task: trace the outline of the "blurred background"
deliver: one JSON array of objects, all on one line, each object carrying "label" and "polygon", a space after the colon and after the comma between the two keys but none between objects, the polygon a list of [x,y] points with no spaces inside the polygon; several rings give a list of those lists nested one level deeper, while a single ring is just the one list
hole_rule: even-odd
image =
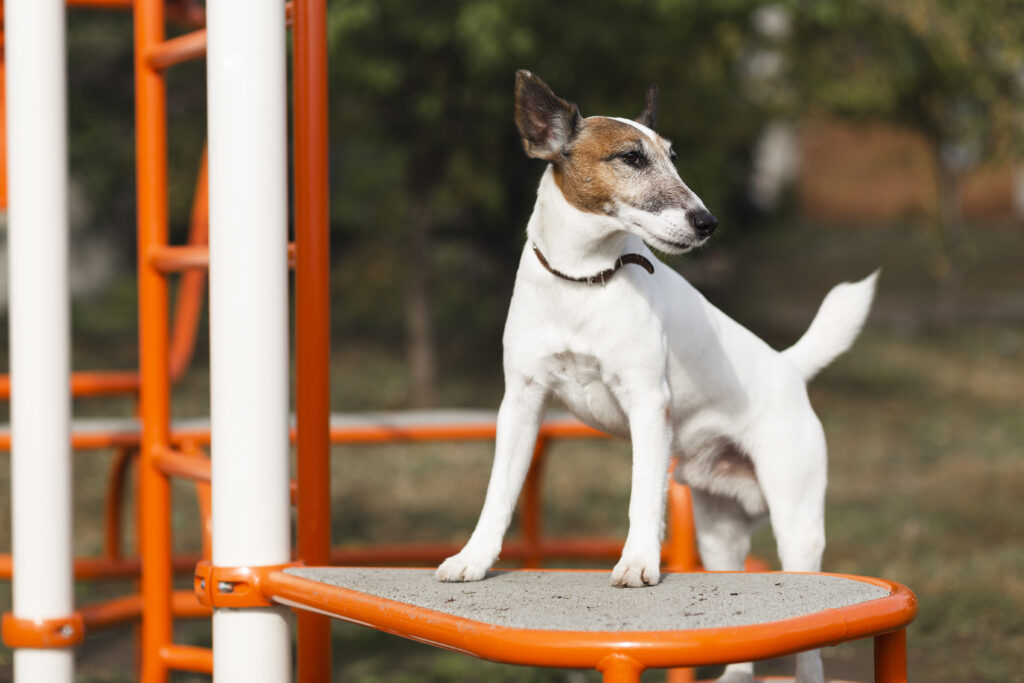
[{"label": "blurred background", "polygon": [[[800,336],[829,287],[883,268],[877,302],[865,332],[852,351],[813,382],[810,396],[826,427],[831,454],[826,570],[883,576],[910,585],[921,599],[920,617],[910,631],[911,677],[916,680],[1020,681],[1024,626],[1024,13],[1013,0],[838,0],[763,2],[744,0],[448,0],[333,0],[329,5],[332,264],[332,408],[337,411],[454,406],[496,408],[501,395],[501,330],[542,164],[523,155],[512,118],[513,72],[528,67],[587,114],[636,116],[649,83],[661,86],[659,132],[674,141],[680,174],[722,222],[712,241],[696,253],[666,259],[718,306],[780,349]],[[131,368],[136,361],[132,27],[128,14],[68,10],[72,208],[74,368]],[[466,538],[479,511],[490,462],[489,446],[346,448],[334,452],[334,534],[337,542],[460,540]],[[556,445],[547,482],[548,528],[554,532],[625,534],[629,452],[621,442],[577,442]],[[339,679],[366,681],[592,681],[592,674],[499,667],[339,624],[335,660]],[[205,128],[205,66],[201,61],[169,71],[171,230],[183,241]],[[76,459],[77,551],[98,552],[106,455]],[[82,680],[131,680],[133,662],[131,630],[92,638],[80,651]],[[175,392],[177,415],[205,415],[209,404],[205,327],[192,369]],[[827,674],[870,680],[870,646],[853,645],[826,651]],[[177,491],[176,543],[183,549],[199,543],[190,491]],[[77,402],[76,415],[131,415],[130,401]],[[9,548],[9,505],[0,505],[0,547]],[[771,533],[763,532],[755,551],[774,562]],[[81,586],[80,598],[99,597],[108,587]],[[0,680],[9,672],[10,652],[0,647]],[[0,497],[8,497],[6,457],[2,454]],[[202,626],[189,626],[183,638],[203,642]],[[791,664],[774,662],[762,670],[786,671]]]}]

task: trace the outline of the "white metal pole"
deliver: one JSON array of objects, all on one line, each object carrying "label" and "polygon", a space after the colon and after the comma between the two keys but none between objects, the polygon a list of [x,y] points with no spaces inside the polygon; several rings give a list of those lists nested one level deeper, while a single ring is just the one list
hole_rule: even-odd
[{"label": "white metal pole", "polygon": [[[289,449],[289,397],[287,233],[288,223],[285,16],[281,0],[209,0],[207,7],[207,60],[210,214],[210,270],[213,565],[218,566],[260,566],[286,563],[290,560]],[[220,683],[262,681],[278,683],[291,679],[289,616],[286,608],[216,609],[213,620],[214,676]]]},{"label": "white metal pole", "polygon": [[[7,114],[9,302],[12,448],[11,467],[13,583],[13,613],[16,618],[45,619],[68,617],[74,609],[73,597],[70,425],[66,90],[64,0],[4,0]],[[18,649],[14,654],[14,679],[20,683],[70,683],[73,678],[73,651],[66,649]]]}]

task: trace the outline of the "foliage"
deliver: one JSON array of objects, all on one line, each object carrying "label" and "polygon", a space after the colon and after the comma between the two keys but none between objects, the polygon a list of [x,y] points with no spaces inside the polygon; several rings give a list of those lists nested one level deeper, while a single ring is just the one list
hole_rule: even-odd
[{"label": "foliage", "polygon": [[798,32],[793,45],[797,67],[792,71],[801,88],[802,99],[831,113],[902,121],[922,133],[947,154],[962,156],[950,161],[964,165],[992,155],[1013,158],[1024,150],[1024,41],[1024,15],[1017,4],[1008,0],[980,0],[968,3],[951,0],[860,0],[856,2],[826,0],[805,5],[798,13]]},{"label": "foliage", "polygon": [[514,70],[527,67],[542,76],[561,94],[578,102],[585,113],[637,114],[647,83],[659,81],[664,100],[661,108],[664,132],[675,140],[685,177],[718,212],[730,213],[727,202],[736,198],[746,170],[742,159],[757,132],[757,114],[737,94],[738,63],[749,35],[747,3],[723,2],[701,4],[677,1],[608,3],[464,0],[460,2],[418,3],[401,0],[356,0],[330,5],[330,34],[334,115],[332,128],[335,145],[334,190],[336,219],[358,234],[382,228],[399,229],[409,218],[409,193],[424,193],[441,232],[496,245],[503,251],[518,244],[539,167],[523,159],[512,121],[511,96]]}]

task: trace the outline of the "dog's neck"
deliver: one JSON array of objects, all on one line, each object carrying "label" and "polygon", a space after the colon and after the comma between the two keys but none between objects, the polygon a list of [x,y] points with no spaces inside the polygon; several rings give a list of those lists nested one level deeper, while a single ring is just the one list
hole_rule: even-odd
[{"label": "dog's neck", "polygon": [[586,277],[611,267],[623,252],[629,235],[622,230],[617,220],[611,217],[585,212],[574,207],[566,200],[553,178],[553,169],[549,166],[542,177],[534,210],[527,227],[527,236],[544,255],[552,268],[572,277]]}]

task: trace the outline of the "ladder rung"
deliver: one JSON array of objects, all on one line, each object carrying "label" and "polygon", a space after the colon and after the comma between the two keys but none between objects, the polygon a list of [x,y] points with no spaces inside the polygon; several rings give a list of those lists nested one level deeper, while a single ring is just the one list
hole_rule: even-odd
[{"label": "ladder rung", "polygon": [[145,60],[153,69],[162,70],[187,61],[204,57],[206,53],[206,29],[204,28],[162,42],[146,50]]},{"label": "ladder rung", "polygon": [[[209,249],[207,245],[183,245],[175,246],[167,245],[151,249],[149,255],[149,264],[161,272],[177,272],[195,269],[209,269]],[[294,268],[295,264],[295,244],[289,242],[287,252],[289,267]]]},{"label": "ladder rung", "polygon": [[[162,42],[149,48],[145,53],[145,61],[154,69],[163,70],[175,65],[204,57],[206,53],[207,43],[206,29],[203,28]],[[293,4],[289,2],[285,4],[286,24],[290,26],[293,20]]]}]

